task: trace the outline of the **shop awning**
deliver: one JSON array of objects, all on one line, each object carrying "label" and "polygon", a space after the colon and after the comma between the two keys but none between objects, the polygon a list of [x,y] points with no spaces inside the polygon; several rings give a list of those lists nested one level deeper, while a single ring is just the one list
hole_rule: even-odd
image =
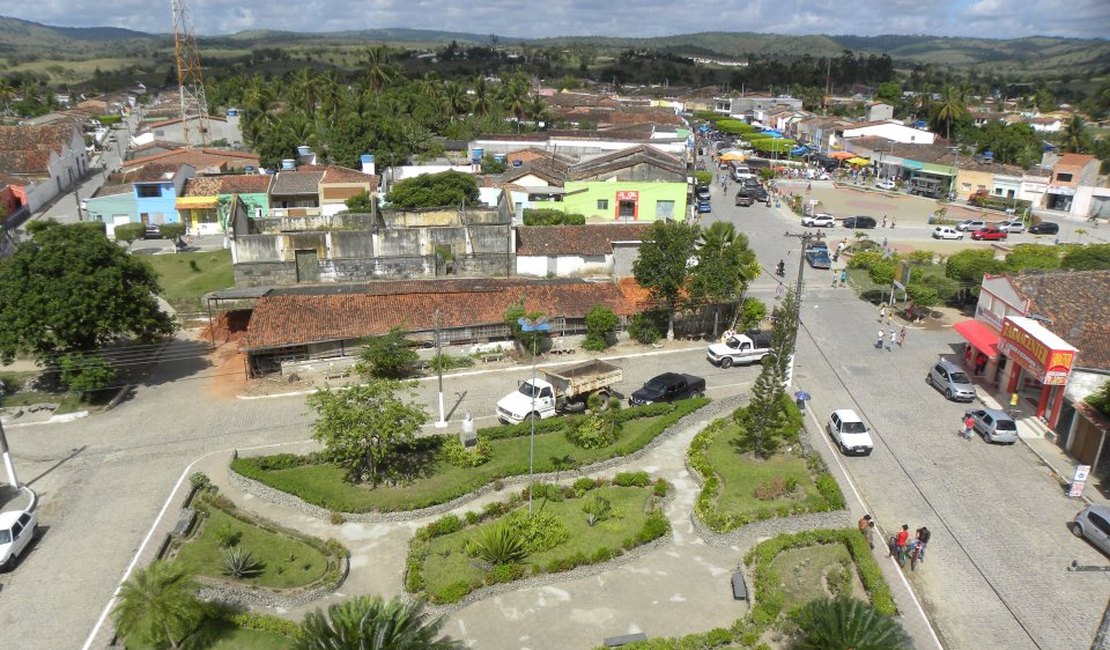
[{"label": "shop awning", "polygon": [[745,159],[745,155],[739,152],[729,152],[719,156],[719,160],[724,161],[742,161]]},{"label": "shop awning", "polygon": [[829,157],[839,160],[843,160],[855,157],[855,154],[847,151],[833,151],[828,154]]},{"label": "shop awning", "polygon": [[860,157],[854,157],[846,160],[847,163],[853,165],[867,165],[871,163],[868,159]]},{"label": "shop awning", "polygon": [[982,321],[972,319],[956,323],[952,327],[970,343],[973,347],[987,355],[991,359],[997,359],[999,353],[997,345],[1000,339],[1000,333]]},{"label": "shop awning", "polygon": [[914,170],[920,170],[924,168],[924,164],[918,161],[906,159],[902,160],[902,166],[907,169]]},{"label": "shop awning", "polygon": [[180,209],[196,209],[213,208],[217,206],[217,197],[211,196],[195,196],[191,197],[178,197],[176,200],[176,207]]}]

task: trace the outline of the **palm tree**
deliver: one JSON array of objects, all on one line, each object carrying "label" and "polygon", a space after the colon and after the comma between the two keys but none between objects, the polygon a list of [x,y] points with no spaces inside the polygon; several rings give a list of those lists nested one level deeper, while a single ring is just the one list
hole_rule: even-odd
[{"label": "palm tree", "polygon": [[938,125],[942,122],[946,128],[946,138],[950,140],[952,122],[962,118],[969,113],[966,104],[966,96],[963,89],[952,86],[946,86],[942,92],[940,100],[934,105],[935,115],[935,121]]},{"label": "palm tree", "polygon": [[715,304],[714,335],[716,335],[716,313],[721,303],[737,301],[750,281],[759,275],[760,269],[755,254],[750,248],[746,235],[736,232],[734,224],[726,222],[714,222],[699,233],[697,247],[697,266],[691,271],[690,298],[696,302],[706,301]]},{"label": "palm tree", "polygon": [[466,114],[469,109],[469,99],[467,93],[467,89],[462,85],[456,82],[448,82],[444,94],[445,101],[452,120],[457,116]]},{"label": "palm tree", "polygon": [[389,48],[379,45],[367,49],[367,71],[366,75],[370,88],[375,92],[380,92],[393,78],[393,72],[390,68],[391,57]]},{"label": "palm tree", "polygon": [[489,114],[493,106],[493,102],[491,90],[488,83],[483,77],[479,77],[475,82],[473,92],[472,110],[476,115],[483,116]]},{"label": "palm tree", "polygon": [[1063,151],[1069,153],[1084,153],[1090,150],[1091,144],[1091,139],[1087,129],[1086,122],[1079,115],[1074,115],[1065,126],[1060,138]]},{"label": "palm tree", "polygon": [[159,560],[144,569],[140,569],[121,586],[118,596],[118,602],[113,612],[117,630],[126,639],[158,646],[168,644],[170,648],[178,648],[196,629],[207,613],[207,606],[196,597],[196,585],[192,579],[172,564]]},{"label": "palm tree", "polygon": [[798,628],[798,634],[792,647],[796,650],[909,650],[912,642],[901,626],[889,616],[879,612],[870,604],[847,597],[839,597],[835,600],[823,599],[810,602],[791,617]]},{"label": "palm tree", "polygon": [[299,650],[457,650],[463,647],[461,643],[438,635],[444,623],[441,617],[428,622],[422,601],[406,603],[396,598],[386,602],[379,596],[363,596],[341,603],[330,605],[325,613],[319,609],[306,615],[302,628],[303,634],[295,646]]}]

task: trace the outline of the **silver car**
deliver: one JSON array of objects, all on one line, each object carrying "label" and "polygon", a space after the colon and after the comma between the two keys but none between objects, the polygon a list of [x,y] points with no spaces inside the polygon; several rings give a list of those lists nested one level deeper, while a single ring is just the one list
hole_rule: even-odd
[{"label": "silver car", "polygon": [[1072,523],[1071,530],[1078,537],[1085,538],[1104,553],[1110,555],[1110,507],[1094,504],[1089,505],[1078,513]]},{"label": "silver car", "polygon": [[930,370],[926,377],[926,382],[946,395],[947,400],[970,402],[976,398],[975,388],[965,371],[954,363],[944,360],[939,360]]},{"label": "silver car", "polygon": [[1018,436],[1016,422],[1004,411],[993,409],[975,409],[965,412],[965,418],[970,416],[974,423],[974,430],[988,443],[995,442],[1012,445],[1017,442]]},{"label": "silver car", "polygon": [[1010,233],[1023,233],[1025,230],[1025,224],[1020,220],[1011,220],[1009,221],[1004,221],[998,224],[997,228]]}]

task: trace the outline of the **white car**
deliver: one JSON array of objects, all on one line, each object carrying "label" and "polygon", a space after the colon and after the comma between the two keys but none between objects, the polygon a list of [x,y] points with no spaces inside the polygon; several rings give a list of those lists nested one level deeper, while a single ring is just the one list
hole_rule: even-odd
[{"label": "white car", "polygon": [[875,182],[875,187],[879,189],[886,190],[896,190],[896,183],[893,179],[887,178],[883,178],[879,179]]},{"label": "white car", "polygon": [[1023,233],[1025,230],[1025,224],[1019,220],[1012,220],[1010,221],[1003,221],[996,227],[999,229],[1011,233]]},{"label": "white car", "polygon": [[869,456],[873,450],[873,443],[867,427],[853,409],[837,409],[831,414],[826,424],[826,429],[843,454]]},{"label": "white car", "polygon": [[809,215],[802,217],[802,226],[819,227],[835,227],[835,218],[831,214],[817,213],[818,214]]},{"label": "white car", "polygon": [[948,226],[938,226],[933,229],[932,237],[936,239],[947,239],[962,240],[964,237],[964,233],[960,232],[953,228]]},{"label": "white car", "polygon": [[974,231],[984,229],[988,226],[984,220],[975,220],[969,219],[960,222],[957,224],[956,229],[962,231]]},{"label": "white car", "polygon": [[25,510],[17,510],[0,513],[0,569],[8,570],[13,566],[15,561],[27,547],[34,536],[37,525],[36,515],[33,511]]}]

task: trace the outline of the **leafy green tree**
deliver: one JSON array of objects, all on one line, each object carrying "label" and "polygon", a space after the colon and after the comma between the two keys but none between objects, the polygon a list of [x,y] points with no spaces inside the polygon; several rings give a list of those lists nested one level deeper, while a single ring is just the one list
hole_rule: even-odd
[{"label": "leafy green tree", "polygon": [[464,645],[440,634],[444,623],[443,618],[429,619],[422,601],[405,602],[398,598],[385,601],[379,596],[362,596],[344,602],[330,605],[325,612],[319,609],[306,615],[302,627],[302,634],[295,643],[296,650],[461,650]]},{"label": "leafy green tree", "polygon": [[616,314],[609,307],[602,305],[594,305],[587,314],[586,319],[587,334],[583,346],[585,350],[600,351],[609,347],[608,337],[618,326],[619,320]]},{"label": "leafy green tree", "polygon": [[880,84],[875,94],[875,99],[892,106],[896,108],[901,104],[902,98],[902,85],[896,81],[888,81]]},{"label": "leafy green tree", "polygon": [[1095,408],[1104,415],[1110,416],[1110,380],[1106,380],[1097,391],[1086,397],[1084,401]]},{"label": "leafy green tree", "polygon": [[179,223],[167,223],[161,225],[159,228],[162,237],[175,242],[179,240],[186,232],[186,228],[185,224]]},{"label": "leafy green tree", "polygon": [[790,420],[784,408],[784,398],[790,359],[793,354],[798,323],[798,303],[793,290],[788,290],[779,309],[772,331],[771,353],[763,362],[761,371],[753,385],[748,405],[737,410],[732,416],[741,427],[738,443],[739,449],[752,451],[757,457],[768,458],[778,450],[784,440]]},{"label": "leafy green tree", "polygon": [[689,299],[692,304],[713,304],[717,310],[720,304],[737,301],[749,282],[761,272],[757,258],[749,247],[746,235],[737,233],[733,224],[726,222],[715,222],[700,232],[695,258],[697,263],[690,270]]},{"label": "leafy green tree", "polygon": [[370,338],[359,357],[359,361],[356,366],[356,372],[365,376],[389,379],[398,379],[408,375],[419,358],[411,343],[405,338],[406,332],[402,327],[393,327],[387,334]]},{"label": "leafy green tree", "polygon": [[739,320],[741,329],[746,330],[756,328],[767,317],[767,305],[758,299],[753,297],[746,297],[742,302],[740,308]]},{"label": "leafy green tree", "polygon": [[115,370],[109,362],[102,357],[92,354],[85,354],[78,352],[72,352],[62,356],[59,361],[60,379],[62,384],[68,387],[72,391],[80,393],[92,392],[106,387],[114,381],[117,375]]},{"label": "leafy green tree", "polygon": [[345,205],[350,212],[368,214],[373,212],[373,201],[368,192],[361,192],[345,200]]},{"label": "leafy green tree", "polygon": [[699,231],[698,227],[684,222],[656,221],[643,238],[638,257],[633,264],[633,275],[638,284],[649,290],[652,299],[665,305],[668,313],[667,339],[674,339],[674,315],[686,290],[690,274],[690,261],[695,252]]},{"label": "leafy green tree", "polygon": [[1071,270],[1105,270],[1110,269],[1110,244],[1090,244],[1081,246],[1074,246],[1065,254],[1060,264],[1061,268]]},{"label": "leafy green tree", "polygon": [[393,207],[401,209],[411,209],[445,207],[457,207],[477,204],[479,195],[478,185],[474,176],[453,171],[422,175],[397,182],[386,196],[386,200]]},{"label": "leafy green tree", "polygon": [[1070,153],[1086,153],[1090,152],[1093,146],[1093,140],[1090,134],[1085,121],[1080,115],[1073,115],[1070,120],[1066,123],[1060,135],[1060,143],[1063,151]]},{"label": "leafy green tree", "polygon": [[1006,258],[1005,263],[1007,269],[1013,272],[1018,272],[1030,270],[1054,270],[1060,267],[1061,260],[1059,248],[1053,245],[1033,244],[1017,244]]},{"label": "leafy green tree", "polygon": [[196,597],[197,586],[189,576],[167,561],[157,560],[147,567],[138,569],[120,588],[117,604],[112,613],[118,633],[131,643],[178,648],[196,631],[207,613],[207,606]]},{"label": "leafy green tree", "polygon": [[911,640],[901,626],[889,616],[878,611],[868,603],[843,596],[834,600],[826,599],[815,600],[803,606],[791,614],[792,621],[798,628],[797,636],[790,647],[794,650],[909,650],[912,646]]},{"label": "leafy green tree", "polygon": [[133,337],[146,342],[174,332],[175,324],[172,318],[161,310],[154,296],[160,288],[151,268],[103,236],[77,224],[53,226],[40,231],[29,241],[20,244],[12,256],[0,261],[0,359],[9,364],[18,353],[30,353],[43,367],[56,368],[60,356],[71,352],[88,352],[122,337]]},{"label": "leafy green tree", "polygon": [[1000,273],[1005,269],[1004,263],[994,259],[993,251],[982,249],[967,249],[954,254],[948,258],[945,271],[946,276],[960,282],[963,288],[973,295],[978,295],[984,274],[989,273],[995,274]]},{"label": "leafy green tree", "polygon": [[545,334],[541,331],[535,331],[525,332],[519,322],[522,317],[535,323],[544,316],[543,312],[536,311],[528,312],[525,307],[525,300],[523,296],[507,308],[504,316],[506,324],[510,327],[514,338],[528,354],[537,353],[543,349],[541,342]]},{"label": "leafy green tree", "polygon": [[384,480],[398,476],[395,466],[401,465],[399,454],[414,441],[416,434],[428,420],[428,414],[422,407],[397,397],[397,393],[407,386],[395,380],[379,379],[334,390],[327,386],[306,398],[307,404],[316,411],[318,418],[313,427],[313,438],[322,444],[324,458],[345,469],[347,480],[356,483],[368,481],[375,487]]},{"label": "leafy green tree", "polygon": [[145,225],[138,222],[120,224],[114,228],[114,234],[116,241],[122,241],[126,243],[129,250],[135,240],[142,239],[145,233]]}]

